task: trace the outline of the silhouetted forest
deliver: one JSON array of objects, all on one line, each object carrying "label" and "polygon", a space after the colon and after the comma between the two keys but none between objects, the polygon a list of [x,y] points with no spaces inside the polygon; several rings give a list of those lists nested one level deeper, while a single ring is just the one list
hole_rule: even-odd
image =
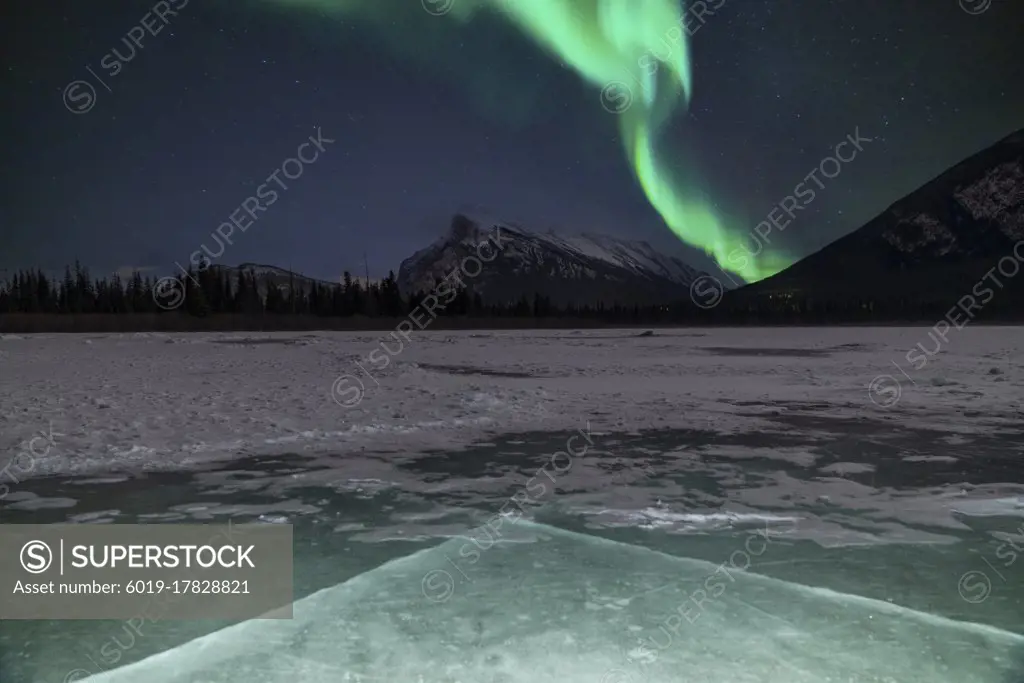
[{"label": "silhouetted forest", "polygon": [[[744,299],[738,292],[727,293],[715,307],[701,308],[689,300],[658,306],[626,306],[615,303],[558,307],[540,293],[514,301],[488,301],[468,287],[438,290],[428,303],[428,291],[402,297],[393,272],[378,283],[363,283],[346,273],[338,284],[313,281],[299,276],[261,275],[253,271],[215,267],[157,280],[137,272],[125,279],[115,275],[95,279],[77,263],[59,280],[48,278],[42,271],[20,271],[0,285],[0,332],[36,332],[343,329],[366,330],[391,328],[397,320],[410,316],[423,328],[491,328],[692,325],[794,325],[932,323],[947,316],[951,306],[945,301],[913,301],[897,296],[830,301],[787,294]],[[1024,319],[1011,296],[974,313],[971,321],[1014,322]]]},{"label": "silhouetted forest", "polygon": [[[279,273],[259,275],[255,270],[211,268],[184,273],[176,277],[155,279],[135,272],[126,280],[117,275],[93,280],[87,269],[76,263],[75,268],[67,267],[62,280],[50,279],[41,271],[20,271],[0,286],[0,314],[112,315],[157,314],[200,318],[228,314],[282,316],[354,317],[396,317],[406,315],[418,307],[430,293],[420,292],[406,298],[401,295],[393,271],[379,283],[361,283],[346,272],[339,284],[314,281],[293,274],[285,279]],[[547,297],[538,295],[512,303],[486,305],[480,295],[461,286],[437,294],[438,303],[432,305],[436,316],[464,316],[475,314],[522,316],[546,315],[554,311]]]}]

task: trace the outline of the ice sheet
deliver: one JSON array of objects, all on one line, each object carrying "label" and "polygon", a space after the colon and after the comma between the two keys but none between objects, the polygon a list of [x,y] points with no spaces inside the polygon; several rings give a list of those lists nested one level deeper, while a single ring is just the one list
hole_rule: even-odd
[{"label": "ice sheet", "polygon": [[[987,626],[954,621],[883,602],[790,583],[700,561],[685,559],[524,521],[505,524],[493,545],[483,529],[471,540],[459,538],[391,562],[296,602],[292,621],[253,621],[231,627],[119,670],[85,679],[90,683],[336,683],[343,681],[408,683],[844,683],[1012,683],[1024,645],[1024,637]],[[756,533],[737,539],[737,552],[771,553],[772,536]],[[701,609],[694,607],[697,591],[707,593]]]}]

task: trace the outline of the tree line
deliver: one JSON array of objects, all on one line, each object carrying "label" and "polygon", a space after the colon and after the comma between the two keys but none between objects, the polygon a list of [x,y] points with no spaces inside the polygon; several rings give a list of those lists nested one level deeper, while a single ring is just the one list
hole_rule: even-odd
[{"label": "tree line", "polygon": [[[361,282],[346,271],[340,283],[313,281],[296,275],[217,267],[189,270],[175,277],[153,278],[136,271],[124,279],[118,274],[93,279],[87,268],[77,263],[65,268],[63,279],[52,279],[40,270],[20,270],[0,284],[0,314],[105,315],[156,314],[203,317],[227,314],[338,317],[401,317],[416,309],[430,293],[421,291],[405,297],[401,293],[393,270],[380,282]],[[538,294],[511,302],[486,304],[480,294],[463,286],[454,288],[442,306],[432,306],[439,316],[502,315],[526,317],[559,313],[548,297]]]},{"label": "tree line", "polygon": [[[0,284],[0,331],[29,331],[64,330],[69,326],[45,321],[69,316],[79,320],[101,317],[134,318],[140,321],[135,327],[144,327],[154,321],[164,329],[204,329],[203,319],[234,318],[236,327],[268,330],[306,327],[345,328],[345,319],[369,321],[362,326],[370,330],[377,318],[383,326],[420,309],[429,293],[422,291],[403,297],[393,271],[380,282],[361,282],[346,272],[339,284],[312,281],[297,275],[213,267],[182,273],[176,277],[155,279],[136,272],[125,278],[116,275],[94,278],[79,263],[65,269],[63,279],[51,279],[39,270],[21,270]],[[632,305],[614,302],[585,305],[555,305],[549,296],[538,293],[508,301],[487,301],[479,292],[461,285],[440,306],[433,302],[426,317],[446,319],[462,326],[488,326],[504,320],[511,327],[527,327],[540,321],[555,327],[561,319],[568,325],[801,325],[917,323],[949,319],[951,326],[975,321],[1014,322],[1024,320],[1024,302],[1019,291],[1007,289],[983,308],[964,315],[944,296],[911,299],[897,293],[848,297],[841,300],[791,293],[753,298],[734,291],[702,306],[687,298],[667,305]],[[88,332],[91,324],[75,322],[73,328]]]}]

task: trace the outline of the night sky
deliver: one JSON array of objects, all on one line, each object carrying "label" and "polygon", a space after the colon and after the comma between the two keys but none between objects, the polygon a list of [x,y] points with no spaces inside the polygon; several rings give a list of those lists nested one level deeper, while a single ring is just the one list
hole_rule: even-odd
[{"label": "night sky", "polygon": [[[372,0],[393,11],[393,21],[377,26],[262,0],[167,0],[171,6],[186,4],[114,74],[100,64],[114,49],[131,54],[122,40],[156,4],[151,1],[14,0],[3,4],[3,200],[0,210],[0,271],[32,266],[55,271],[77,258],[97,274],[131,266],[162,274],[205,243],[216,248],[209,235],[318,130],[331,141],[303,171],[244,234],[238,231],[218,262],[266,262],[333,280],[345,269],[362,275],[364,251],[375,278],[441,234],[455,210],[471,204],[537,229],[603,233],[646,240],[667,251],[683,250],[640,189],[620,142],[616,116],[602,110],[599,89],[493,14],[463,24],[425,11],[419,0]],[[956,0],[894,2],[890,0],[727,0],[691,38],[694,89],[691,106],[673,118],[657,148],[743,231],[751,229],[849,133],[873,139],[771,245],[804,256],[860,225],[943,170],[1024,125],[1022,2],[995,0],[981,13],[971,14]],[[93,108],[72,114],[62,95],[78,79],[97,89]],[[697,267],[711,267],[704,256],[688,249],[682,253]],[[71,107],[86,104],[81,87],[71,92]],[[960,0],[969,9],[983,7],[988,0]]]}]

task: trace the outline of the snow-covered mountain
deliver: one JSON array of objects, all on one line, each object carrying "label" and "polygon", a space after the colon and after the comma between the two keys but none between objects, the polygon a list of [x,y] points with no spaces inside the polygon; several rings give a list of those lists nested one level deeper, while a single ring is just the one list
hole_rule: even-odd
[{"label": "snow-covered mountain", "polygon": [[992,287],[1017,289],[1024,285],[1024,277],[1015,278],[1014,262],[1024,260],[1024,129],[1005,138],[956,165],[894,204],[866,225],[800,261],[775,276],[737,290],[735,298],[789,292],[820,298],[869,295],[875,299],[890,298],[955,303],[958,296],[969,293],[991,268],[999,268],[1001,284],[991,283]]},{"label": "snow-covered mountain", "polygon": [[648,304],[668,303],[687,298],[689,286],[701,273],[678,258],[660,253],[646,242],[625,240],[603,235],[587,234],[569,236],[531,231],[519,225],[498,220],[486,215],[459,213],[454,216],[449,231],[434,242],[402,262],[397,278],[402,294],[433,290],[438,281],[457,269],[464,258],[476,254],[477,245],[497,233],[501,236],[493,242],[500,245],[500,254],[474,277],[463,275],[463,280],[487,301],[508,302],[540,294],[558,305],[595,303]]},{"label": "snow-covered mountain", "polygon": [[[287,295],[291,287],[295,287],[297,291],[308,292],[314,283],[322,287],[338,286],[340,282],[325,281],[313,278],[276,266],[251,263],[243,263],[236,266],[232,266],[217,264],[210,266],[210,270],[228,275],[233,287],[237,279],[237,275],[241,271],[254,276],[261,294],[265,296],[267,284],[275,286],[283,293]],[[352,278],[357,279],[365,286],[365,278]]]}]

